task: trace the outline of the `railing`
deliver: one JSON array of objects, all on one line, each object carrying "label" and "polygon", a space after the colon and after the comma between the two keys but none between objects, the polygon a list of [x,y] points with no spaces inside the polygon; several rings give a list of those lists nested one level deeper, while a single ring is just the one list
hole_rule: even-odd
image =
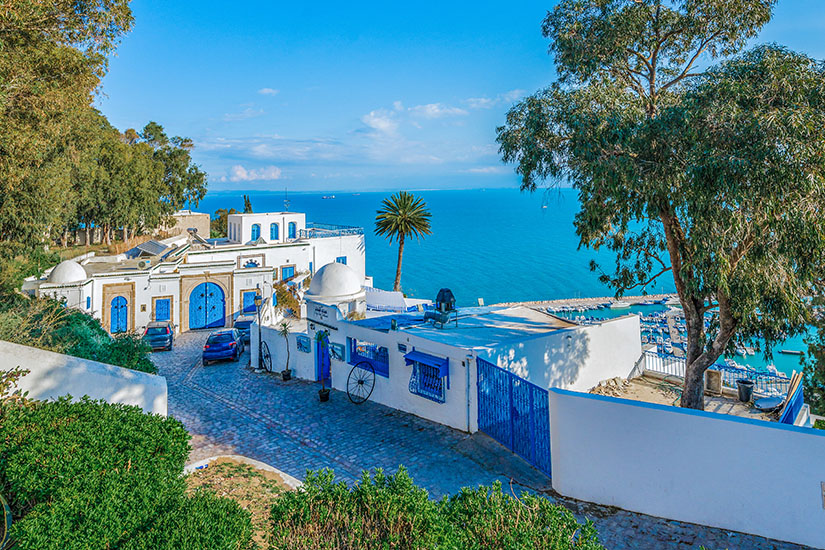
[{"label": "railing", "polygon": [[[709,368],[721,372],[723,385],[735,389],[737,379],[749,379],[754,381],[754,391],[763,395],[776,396],[785,396],[789,388],[790,379],[785,377],[747,367],[738,368],[722,364],[714,364]],[[672,376],[685,378],[685,360],[680,358],[651,351],[645,351],[645,369]]]},{"label": "railing", "polygon": [[438,403],[444,403],[445,399],[444,382],[437,368],[427,365],[417,363],[414,363],[409,384],[409,389],[410,393],[417,395]]},{"label": "railing", "polygon": [[361,227],[329,224],[308,222],[305,229],[299,230],[299,238],[304,239],[349,236],[352,235],[363,235],[365,230]]}]

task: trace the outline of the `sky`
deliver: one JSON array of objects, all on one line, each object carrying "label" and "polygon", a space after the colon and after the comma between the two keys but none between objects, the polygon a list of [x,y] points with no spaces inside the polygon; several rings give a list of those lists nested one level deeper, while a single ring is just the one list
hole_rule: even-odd
[{"label": "sky", "polygon": [[[541,21],[554,2],[417,2],[413,3],[240,1],[132,0],[135,28],[124,38],[110,65],[97,105],[118,129],[141,128],[152,119],[163,125],[169,133],[194,139],[193,158],[207,172],[210,190],[336,191],[516,187],[519,183],[512,166],[502,164],[495,141],[496,127],[503,124],[507,108],[520,98],[549,84],[554,78],[553,64],[540,29]],[[780,0],[773,19],[754,43],[777,42],[819,59],[825,59],[825,0]]]}]

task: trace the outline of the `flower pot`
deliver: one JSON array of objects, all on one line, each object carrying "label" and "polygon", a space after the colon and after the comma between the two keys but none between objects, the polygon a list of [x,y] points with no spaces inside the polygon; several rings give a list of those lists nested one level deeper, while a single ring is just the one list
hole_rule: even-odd
[{"label": "flower pot", "polygon": [[322,389],[318,391],[320,401],[323,402],[327,402],[329,399],[330,390],[328,389]]},{"label": "flower pot", "polygon": [[291,371],[290,369],[286,369],[281,371],[282,380],[285,381],[289,381],[291,378]]}]

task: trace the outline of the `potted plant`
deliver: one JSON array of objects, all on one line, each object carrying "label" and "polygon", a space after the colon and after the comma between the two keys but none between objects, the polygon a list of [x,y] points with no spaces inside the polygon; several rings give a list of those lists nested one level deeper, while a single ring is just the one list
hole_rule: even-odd
[{"label": "potted plant", "polygon": [[316,353],[323,354],[319,358],[321,365],[321,379],[322,387],[319,391],[319,400],[326,403],[329,399],[330,390],[325,387],[325,378],[324,373],[327,368],[329,368],[330,363],[328,343],[328,331],[321,331],[316,334]]},{"label": "potted plant", "polygon": [[286,346],[286,351],[287,355],[285,368],[281,371],[282,381],[289,381],[291,378],[291,371],[289,367],[290,351],[289,347],[289,343],[290,325],[288,321],[283,321],[279,326],[278,330],[278,334],[284,338]]}]

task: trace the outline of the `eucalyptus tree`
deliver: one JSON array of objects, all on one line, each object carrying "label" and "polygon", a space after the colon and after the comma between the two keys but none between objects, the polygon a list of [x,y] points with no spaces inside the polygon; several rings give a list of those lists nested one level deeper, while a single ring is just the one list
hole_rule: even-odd
[{"label": "eucalyptus tree", "polygon": [[413,236],[419,239],[431,233],[430,219],[431,215],[423,199],[405,191],[401,191],[387,199],[383,199],[381,208],[377,212],[375,234],[388,238],[390,242],[397,239],[398,245],[398,255],[396,272],[393,289],[397,291],[401,291],[401,272],[404,247],[406,238]]},{"label": "eucalyptus tree", "polygon": [[[636,287],[643,290],[661,275],[672,274],[687,323],[686,377],[681,406],[703,409],[703,372],[736,343],[762,336],[767,352],[780,337],[801,331],[807,318],[803,296],[818,284],[825,247],[825,227],[815,214],[825,208],[823,181],[825,90],[821,63],[778,47],[761,47],[709,70],[705,68],[713,59],[734,57],[770,18],[776,0],[562,0],[546,17],[542,26],[557,68],[558,81],[511,107],[505,125],[497,130],[503,160],[516,163],[525,190],[534,190],[539,184],[568,181],[578,190],[581,206],[574,223],[582,246],[616,251],[616,265],[608,271],[593,262],[591,266],[618,295]],[[706,312],[714,313],[709,328],[703,323]]]}]

